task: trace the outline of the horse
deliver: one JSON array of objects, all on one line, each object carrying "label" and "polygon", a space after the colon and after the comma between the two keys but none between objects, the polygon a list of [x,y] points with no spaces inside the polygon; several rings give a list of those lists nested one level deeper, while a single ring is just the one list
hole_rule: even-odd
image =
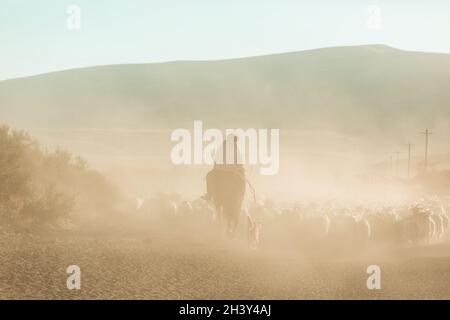
[{"label": "horse", "polygon": [[226,233],[232,238],[235,236],[245,192],[246,184],[246,180],[243,172],[237,168],[233,167],[220,168],[216,167],[206,175],[207,191],[207,198],[212,201],[219,217],[219,221],[225,220],[226,226]]}]

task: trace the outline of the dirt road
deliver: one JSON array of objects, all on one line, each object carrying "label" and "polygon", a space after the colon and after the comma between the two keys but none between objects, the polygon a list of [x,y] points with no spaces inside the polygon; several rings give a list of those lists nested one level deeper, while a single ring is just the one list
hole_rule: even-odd
[{"label": "dirt road", "polygon": [[[232,241],[210,237],[177,237],[153,234],[133,237],[129,235],[92,237],[87,235],[53,236],[1,235],[0,262],[0,299],[7,299],[408,299],[450,299],[450,246],[444,245],[422,248],[412,253],[406,249],[379,257],[336,258],[318,257],[309,257],[300,253],[267,251],[252,251],[246,248],[244,241],[239,239]],[[382,271],[382,290],[368,290],[366,286],[367,275],[366,267],[373,264],[379,265]],[[70,265],[78,265],[81,269],[81,290],[68,290],[66,286],[66,268]]]}]

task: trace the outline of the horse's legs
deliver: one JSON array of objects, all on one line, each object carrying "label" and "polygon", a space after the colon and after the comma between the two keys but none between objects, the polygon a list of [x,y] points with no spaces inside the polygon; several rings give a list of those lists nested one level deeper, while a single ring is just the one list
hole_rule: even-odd
[{"label": "horse's legs", "polygon": [[231,238],[234,238],[235,237],[239,219],[240,210],[240,206],[234,206],[231,208],[229,208],[229,210],[227,213],[229,230],[229,234]]},{"label": "horse's legs", "polygon": [[229,238],[233,238],[234,237],[232,216],[230,214],[230,209],[228,206],[224,206],[223,209],[223,215],[225,222],[225,232]]},{"label": "horse's legs", "polygon": [[224,218],[223,215],[224,217],[223,210],[224,212],[223,206],[219,204],[216,202],[215,204],[214,202],[216,222],[215,220],[214,223],[217,229],[218,227],[219,234],[222,234],[223,227],[224,221],[223,223]]}]

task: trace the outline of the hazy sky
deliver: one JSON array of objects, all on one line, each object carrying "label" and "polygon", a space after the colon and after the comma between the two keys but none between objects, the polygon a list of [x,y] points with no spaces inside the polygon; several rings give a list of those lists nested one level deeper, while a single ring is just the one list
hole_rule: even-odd
[{"label": "hazy sky", "polygon": [[[450,0],[398,0],[374,1],[358,0],[334,1],[317,0],[311,1],[289,0],[128,0],[0,0],[0,79],[4,79],[64,69],[103,64],[216,59],[258,55],[333,46],[380,43],[407,50],[414,50],[450,53]],[[73,4],[81,9],[81,30],[69,30],[67,7]]]}]

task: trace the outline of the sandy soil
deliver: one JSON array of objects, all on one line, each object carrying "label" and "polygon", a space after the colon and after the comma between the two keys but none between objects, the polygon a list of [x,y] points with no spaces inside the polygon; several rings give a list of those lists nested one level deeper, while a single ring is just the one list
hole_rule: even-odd
[{"label": "sandy soil", "polygon": [[[0,236],[0,299],[7,299],[450,299],[450,245],[438,245],[416,249],[396,249],[387,253],[345,258],[309,255],[293,250],[286,252],[264,249],[254,251],[247,248],[243,237],[230,241],[213,234],[164,232],[156,228],[147,232],[96,235],[88,234],[64,234],[40,236],[4,234]],[[366,286],[366,267],[372,264],[380,265],[382,272],[382,290],[368,290]],[[73,263],[81,268],[81,290],[68,290],[66,286],[66,268]]]}]

